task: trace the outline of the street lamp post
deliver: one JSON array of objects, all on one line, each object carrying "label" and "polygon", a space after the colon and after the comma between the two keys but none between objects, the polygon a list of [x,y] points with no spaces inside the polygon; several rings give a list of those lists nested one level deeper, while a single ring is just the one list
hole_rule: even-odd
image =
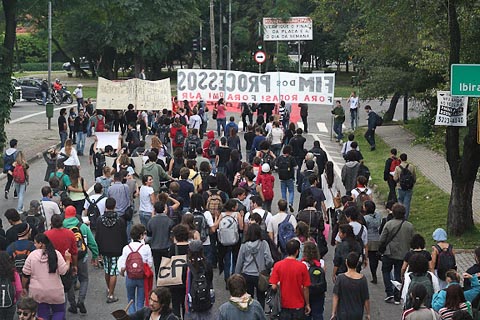
[{"label": "street lamp post", "polygon": [[48,85],[47,96],[46,111],[48,122],[48,130],[51,130],[51,119],[53,115],[53,105],[51,99],[51,77],[52,55],[52,3],[50,0],[48,3]]},{"label": "street lamp post", "polygon": [[232,11],[232,2],[233,1],[229,0],[229,24],[228,29],[229,27],[228,42],[228,51],[227,60],[228,58],[227,65],[227,69],[230,70],[231,70],[231,57],[232,39],[232,15],[231,17]]}]

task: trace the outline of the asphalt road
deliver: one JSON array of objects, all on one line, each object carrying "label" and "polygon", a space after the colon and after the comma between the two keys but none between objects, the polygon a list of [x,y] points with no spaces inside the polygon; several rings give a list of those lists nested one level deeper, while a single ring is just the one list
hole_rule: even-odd
[{"label": "asphalt road", "polygon": [[[112,304],[106,304],[105,289],[105,284],[102,270],[90,267],[90,280],[86,304],[89,319],[107,319],[111,317],[110,313],[117,309],[125,307],[127,303],[124,279],[120,276],[115,294],[120,298],[119,302]],[[313,140],[320,140],[330,159],[336,163],[336,170],[340,170],[344,162],[340,154],[340,146],[330,139],[331,116],[329,106],[310,106],[309,127],[310,133],[306,135],[307,141],[305,146],[309,150],[313,145]],[[371,299],[372,319],[401,318],[401,307],[390,304],[384,303],[384,290],[380,268],[377,272],[379,284],[375,285],[369,284],[370,295]],[[43,180],[46,166],[42,159],[31,164],[31,182],[27,189],[24,206],[28,207],[30,200],[41,198],[40,188],[46,184]],[[12,120],[44,111],[43,107],[31,102],[22,102],[16,104],[12,111]],[[218,275],[218,270],[215,270],[215,279],[214,284],[217,299],[214,308],[218,309],[218,305],[228,300],[228,294],[225,289],[223,277]],[[80,172],[90,186],[93,180],[93,167],[89,165],[87,157],[80,157],[82,168]],[[332,284],[330,279],[325,306],[325,318],[329,318],[331,308]],[[5,210],[16,206],[16,201],[11,196],[9,200],[2,199],[0,203],[0,211],[5,212]],[[327,269],[327,280],[331,278],[333,248],[330,248],[329,252],[325,258]],[[275,185],[275,195],[274,204],[280,197],[280,187],[278,181]],[[68,314],[67,319],[85,319],[85,316]],[[372,107],[377,110],[388,106],[385,102],[382,106],[372,103]],[[365,114],[360,112],[360,125],[365,124]],[[210,119],[209,128],[215,129],[215,123]],[[8,229],[8,223],[2,215],[3,225]],[[45,114],[32,117],[31,121],[35,121]],[[370,281],[370,270],[363,272]],[[299,196],[295,194],[295,207],[297,207]],[[396,118],[401,116],[401,110],[397,110]],[[346,123],[350,123],[348,113]],[[232,114],[238,119],[238,114]],[[91,142],[87,141],[87,148]],[[138,221],[137,215],[134,219]]]}]

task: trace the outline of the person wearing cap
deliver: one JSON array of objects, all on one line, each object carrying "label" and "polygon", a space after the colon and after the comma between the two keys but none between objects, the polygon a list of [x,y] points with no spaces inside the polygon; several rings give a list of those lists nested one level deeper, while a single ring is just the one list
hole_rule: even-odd
[{"label": "person wearing cap", "polygon": [[79,111],[83,106],[83,86],[82,84],[78,84],[76,89],[73,91],[73,95],[74,95],[77,101],[77,106]]},{"label": "person wearing cap", "polygon": [[29,210],[21,214],[21,220],[28,223],[32,229],[32,234],[31,238],[35,237],[37,233],[43,233],[46,229],[46,220],[41,211],[41,203],[37,200],[31,200]]},{"label": "person wearing cap", "polygon": [[441,251],[451,250],[452,254],[455,255],[452,245],[447,242],[447,235],[446,231],[442,228],[438,228],[433,232],[432,237],[436,244],[432,246],[432,255],[431,253],[432,258],[430,261],[430,268],[433,269],[439,280],[440,289],[444,289],[447,285],[447,282],[444,280],[442,280],[438,273],[438,261],[439,255]]},{"label": "person wearing cap", "polygon": [[[18,239],[7,247],[6,251],[11,258],[17,268],[17,272],[22,276],[22,270],[25,260],[30,253],[36,249],[34,243],[30,239],[31,233],[31,229],[28,223],[24,222],[19,224],[17,228],[18,233],[17,234]],[[16,256],[20,254],[25,254],[24,258],[19,259],[21,260],[16,259]]]},{"label": "person wearing cap", "polygon": [[257,175],[256,185],[257,191],[264,203],[264,209],[270,212],[272,211],[271,207],[274,196],[274,192],[273,189],[275,178],[272,174],[270,169],[270,165],[268,163],[264,163],[261,168],[262,174]]},{"label": "person wearing cap", "polygon": [[[87,249],[84,257],[79,257],[77,264],[78,271],[77,276],[80,286],[78,301],[77,303],[75,299],[75,289],[73,285],[67,293],[67,297],[71,307],[67,310],[75,314],[78,308],[83,315],[87,312],[84,304],[87,292],[89,279],[88,270],[88,251]],[[68,206],[65,211],[65,218],[63,221],[63,227],[71,230],[76,227],[80,230],[86,245],[92,253],[92,257],[91,261],[92,265],[97,266],[97,260],[99,253],[97,244],[93,235],[89,227],[85,224],[79,221],[76,215],[76,210],[72,210],[73,206]]]}]

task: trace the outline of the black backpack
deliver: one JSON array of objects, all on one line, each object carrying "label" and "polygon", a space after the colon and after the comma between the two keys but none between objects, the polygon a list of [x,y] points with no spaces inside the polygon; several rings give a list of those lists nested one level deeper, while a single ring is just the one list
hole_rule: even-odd
[{"label": "black backpack", "polygon": [[177,128],[174,139],[175,139],[175,144],[180,145],[182,145],[184,142],[185,136],[181,128]]},{"label": "black backpack", "polygon": [[181,115],[179,116],[180,122],[181,124],[185,126],[187,125],[187,122],[186,115]]},{"label": "black backpack", "polygon": [[271,168],[272,166],[273,158],[270,153],[270,150],[265,153],[266,152],[261,151],[262,155],[261,160],[261,164],[265,164],[266,163],[270,165]]},{"label": "black backpack", "polygon": [[92,200],[88,197],[86,197],[86,201],[89,202],[89,206],[87,210],[87,215],[89,219],[90,223],[90,228],[93,230],[97,229],[96,228],[97,220],[100,216],[100,212],[97,203],[102,200],[106,196],[102,194],[97,200]]},{"label": "black backpack", "polygon": [[401,170],[400,176],[399,179],[400,186],[402,190],[409,190],[413,189],[414,183],[414,178],[412,173],[408,168],[408,163],[406,167],[399,166]]},{"label": "black backpack", "polygon": [[[28,256],[31,252],[29,249],[19,250],[16,247],[16,243],[15,241],[12,245],[12,251],[13,261],[16,269],[19,274],[22,275],[23,273],[23,267]],[[1,301],[0,303],[1,306]],[[1,300],[1,296],[0,299]]]},{"label": "black backpack", "polygon": [[436,266],[438,278],[445,281],[446,277],[446,272],[451,269],[455,270],[457,269],[455,256],[453,253],[453,249],[450,243],[447,249],[443,249],[436,243],[435,247],[438,252],[437,257]]},{"label": "black backpack", "polygon": [[404,307],[404,311],[413,307],[413,302],[411,299],[410,294],[415,285],[423,285],[427,291],[427,295],[425,298],[424,303],[426,307],[431,308],[433,293],[434,295],[434,291],[431,273],[427,272],[424,274],[416,274],[410,273],[409,276],[411,280],[409,285],[406,299]]},{"label": "black backpack", "polygon": [[309,272],[311,284],[309,288],[310,295],[312,295],[312,297],[318,297],[318,295],[324,294],[327,290],[327,285],[325,273],[324,269],[319,266],[315,265],[311,265],[309,269]]},{"label": "black backpack", "polygon": [[169,143],[168,130],[169,132],[169,126],[165,124],[163,124],[159,126],[157,130],[157,135],[160,140],[164,145]]},{"label": "black backpack", "polygon": [[364,244],[362,237],[364,230],[365,226],[361,225],[361,228],[358,234],[356,235],[355,236],[355,241],[357,241],[361,246],[363,252]]},{"label": "black backpack", "polygon": [[193,222],[195,226],[195,230],[197,230],[200,234],[200,239],[203,243],[206,240],[209,235],[209,227],[205,217],[204,218],[204,213],[196,211],[194,211],[193,214]]},{"label": "black backpack", "polygon": [[212,139],[211,141],[210,139],[209,145],[207,150],[207,154],[210,159],[214,158],[216,155],[216,149],[217,147],[214,139]]},{"label": "black backpack", "polygon": [[212,288],[212,283],[210,283],[206,277],[206,272],[205,267],[200,267],[197,272],[189,263],[188,265],[188,273],[187,277],[190,279],[187,282],[188,302],[188,306],[191,312],[200,312],[209,310],[212,306],[214,302],[215,297]]},{"label": "black backpack", "polygon": [[182,159],[178,158],[174,158],[174,163],[172,171],[172,177],[175,178],[179,178],[180,176],[180,169],[184,167],[185,166],[183,158]]},{"label": "black backpack", "polygon": [[358,170],[357,177],[362,176],[364,176],[367,180],[367,184],[368,182],[370,177],[370,173],[369,168],[362,163],[360,163]]},{"label": "black backpack", "polygon": [[291,173],[290,162],[290,158],[282,155],[277,158],[276,163],[278,174],[280,180],[287,180],[291,178],[292,177]]},{"label": "black backpack", "polygon": [[197,150],[197,145],[193,139],[188,139],[187,142],[187,158],[190,159],[195,159],[197,155],[196,148]]},{"label": "black backpack", "polygon": [[4,278],[0,278],[0,309],[4,309],[12,307],[14,304],[15,292],[14,287],[10,279]]}]

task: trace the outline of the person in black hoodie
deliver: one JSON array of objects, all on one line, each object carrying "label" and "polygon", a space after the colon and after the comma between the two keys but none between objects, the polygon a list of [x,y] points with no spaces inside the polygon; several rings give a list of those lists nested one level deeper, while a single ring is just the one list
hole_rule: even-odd
[{"label": "person in black hoodie", "polygon": [[112,303],[118,301],[118,298],[114,296],[114,292],[119,271],[117,267],[117,262],[122,253],[123,248],[127,243],[126,225],[123,219],[119,218],[115,210],[116,201],[112,198],[107,198],[106,203],[106,209],[104,215],[97,221],[97,225],[95,237],[99,250],[99,253],[103,256],[103,260],[105,275],[105,279],[108,289],[107,303]]}]

